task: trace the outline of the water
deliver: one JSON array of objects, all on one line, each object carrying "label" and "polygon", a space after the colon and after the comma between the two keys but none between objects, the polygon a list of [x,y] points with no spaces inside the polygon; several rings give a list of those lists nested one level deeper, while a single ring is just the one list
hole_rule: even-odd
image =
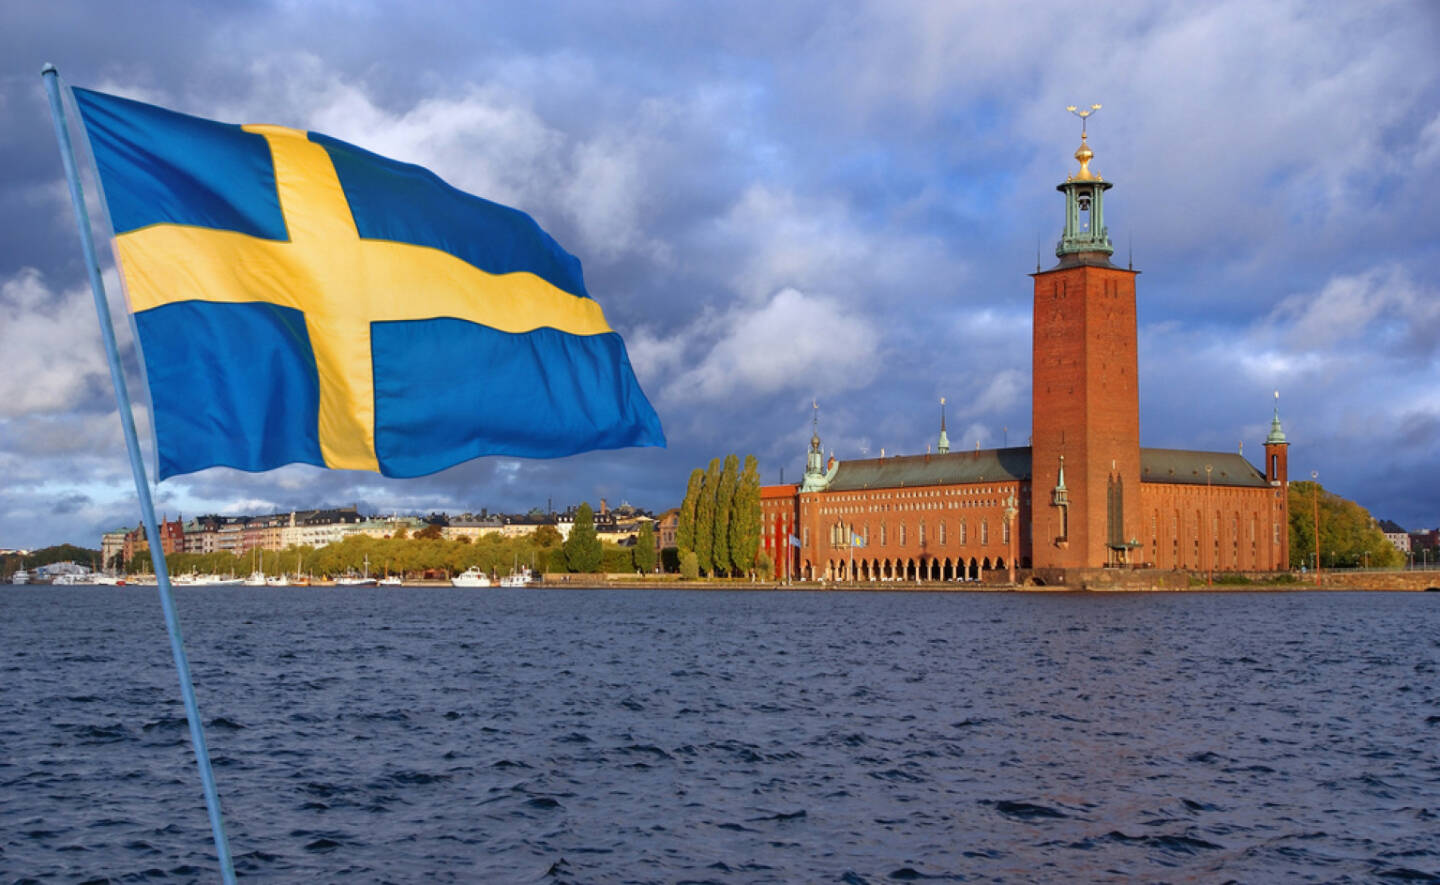
[{"label": "water", "polygon": [[[1126,881],[1440,881],[1440,597],[1435,594],[981,594],[382,590],[224,588],[180,591],[178,601],[239,874],[271,881],[645,882]],[[0,590],[0,879],[7,881],[212,881],[210,835],[154,589],[37,587]]]}]

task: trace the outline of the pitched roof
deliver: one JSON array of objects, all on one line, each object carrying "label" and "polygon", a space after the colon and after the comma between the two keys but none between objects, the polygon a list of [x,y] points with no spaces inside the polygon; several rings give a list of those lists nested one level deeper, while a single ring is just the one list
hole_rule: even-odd
[{"label": "pitched roof", "polygon": [[849,461],[841,461],[835,476],[826,490],[835,491],[971,483],[986,481],[1012,481],[1028,479],[1030,475],[1031,455],[1029,447],[1008,448]]},{"label": "pitched roof", "polygon": [[[999,449],[842,461],[826,491],[849,491],[877,488],[888,488],[1028,480],[1032,470],[1032,452],[1030,446]],[[1168,449],[1142,448],[1140,452],[1142,481],[1202,485],[1206,483],[1205,464],[1211,465],[1211,485],[1265,488],[1270,485],[1264,475],[1240,454]]]},{"label": "pitched roof", "polygon": [[1206,465],[1212,466],[1209,482],[1214,486],[1270,487],[1265,477],[1240,454],[1168,449],[1141,448],[1141,478],[1143,482],[1155,482],[1203,485],[1207,484]]}]

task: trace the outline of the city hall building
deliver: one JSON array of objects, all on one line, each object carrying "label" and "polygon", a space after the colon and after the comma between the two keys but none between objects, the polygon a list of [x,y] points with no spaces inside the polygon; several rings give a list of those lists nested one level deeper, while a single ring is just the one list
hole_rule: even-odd
[{"label": "city hall building", "polygon": [[1085,586],[1116,572],[1106,570],[1266,571],[1288,569],[1287,448],[1277,406],[1259,470],[1240,454],[1141,447],[1138,404],[1136,270],[1116,266],[1103,214],[1104,193],[1113,185],[1089,169],[1093,154],[1082,133],[1078,171],[1056,188],[1065,196],[1065,219],[1055,267],[1033,273],[1032,435],[1029,446],[950,452],[942,413],[936,453],[842,461],[823,457],[819,432],[813,433],[802,483],[762,488],[763,538],[780,578],[863,582],[1027,579],[1043,585]]}]

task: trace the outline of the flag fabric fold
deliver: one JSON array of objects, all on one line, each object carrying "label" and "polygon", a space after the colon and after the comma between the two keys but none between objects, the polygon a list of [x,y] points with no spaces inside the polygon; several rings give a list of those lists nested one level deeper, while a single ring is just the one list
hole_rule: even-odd
[{"label": "flag fabric fold", "polygon": [[326,136],[275,126],[219,123],[76,87],[73,94],[95,158],[150,386],[161,479],[218,465],[262,472],[294,461],[405,477],[429,474],[482,455],[556,458],[592,449],[665,445],[659,420],[634,376],[624,344],[586,289],[580,263],[525,213],[457,190],[425,168],[388,159]]}]

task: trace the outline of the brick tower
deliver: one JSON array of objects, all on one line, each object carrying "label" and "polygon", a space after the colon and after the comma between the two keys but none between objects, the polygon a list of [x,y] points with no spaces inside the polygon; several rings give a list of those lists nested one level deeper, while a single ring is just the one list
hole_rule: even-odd
[{"label": "brick tower", "polygon": [[1265,442],[1266,462],[1265,474],[1267,480],[1278,492],[1275,499],[1274,534],[1272,541],[1277,557],[1270,567],[1278,569],[1287,568],[1289,563],[1288,500],[1288,441],[1283,429],[1278,411],[1279,391],[1275,392],[1275,410],[1270,431]]},{"label": "brick tower", "polygon": [[[1103,218],[1103,195],[1112,185],[1088,167],[1093,156],[1082,122],[1082,143],[1075,154],[1080,170],[1056,188],[1065,195],[1066,216],[1055,267],[1033,274],[1032,523],[1033,564],[1035,568],[1095,568],[1132,563],[1139,556],[1141,527],[1135,271],[1114,266],[1109,260],[1113,250]],[[1077,113],[1084,119],[1100,107]]]}]

